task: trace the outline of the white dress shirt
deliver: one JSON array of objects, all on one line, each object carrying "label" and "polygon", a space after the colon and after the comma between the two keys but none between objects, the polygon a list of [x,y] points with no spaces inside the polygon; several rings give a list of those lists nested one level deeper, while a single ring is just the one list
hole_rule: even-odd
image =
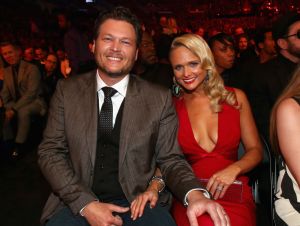
[{"label": "white dress shirt", "polygon": [[[115,124],[116,118],[121,105],[126,95],[129,79],[129,74],[122,79],[122,80],[110,87],[111,87],[118,91],[111,97],[113,108],[113,127]],[[104,93],[102,89],[104,87],[108,86],[101,78],[99,75],[98,70],[97,71],[97,91],[98,95],[99,113],[100,113],[104,100]]]}]

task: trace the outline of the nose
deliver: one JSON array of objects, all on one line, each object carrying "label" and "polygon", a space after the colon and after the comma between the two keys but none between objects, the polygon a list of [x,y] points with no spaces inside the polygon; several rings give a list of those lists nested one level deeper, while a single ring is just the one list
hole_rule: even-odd
[{"label": "nose", "polygon": [[183,74],[184,77],[189,77],[191,74],[191,69],[188,67],[184,67]]},{"label": "nose", "polygon": [[228,56],[233,57],[234,57],[235,53],[236,52],[232,49],[229,49],[227,53]]},{"label": "nose", "polygon": [[112,46],[111,48],[115,51],[118,51],[120,48],[120,41],[116,39],[114,41],[113,39]]}]

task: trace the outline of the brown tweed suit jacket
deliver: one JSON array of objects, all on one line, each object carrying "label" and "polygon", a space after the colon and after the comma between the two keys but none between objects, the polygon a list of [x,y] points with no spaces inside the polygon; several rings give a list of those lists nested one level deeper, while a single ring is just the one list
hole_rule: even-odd
[{"label": "brown tweed suit jacket", "polygon": [[[96,82],[96,71],[88,73],[59,82],[51,103],[48,121],[43,140],[39,147],[39,164],[43,173],[50,184],[53,190],[45,207],[42,218],[43,222],[64,206],[68,206],[74,214],[78,214],[81,208],[97,198],[91,189],[93,179],[96,150],[97,128],[97,105]],[[178,123],[170,92],[166,89],[151,84],[131,74],[124,104],[123,115],[120,138],[119,161],[119,181],[127,198],[130,202],[140,193],[146,189],[149,181],[154,173],[156,166],[159,166],[172,193],[182,200],[187,192],[191,189],[199,186],[192,171],[181,152],[177,142],[177,129]]]}]

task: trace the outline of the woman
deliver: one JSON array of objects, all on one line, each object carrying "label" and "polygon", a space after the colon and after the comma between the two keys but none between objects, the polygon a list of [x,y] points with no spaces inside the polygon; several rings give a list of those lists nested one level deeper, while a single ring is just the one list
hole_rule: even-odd
[{"label": "woman", "polygon": [[[192,34],[186,34],[175,39],[171,45],[170,58],[176,81],[178,85],[175,89],[177,96],[175,100],[175,106],[178,114],[179,122],[178,140],[183,152],[198,178],[210,192],[215,200],[222,205],[229,217],[232,226],[254,226],[256,221],[255,210],[251,189],[248,185],[248,178],[244,174],[254,168],[262,159],[262,148],[248,102],[243,92],[237,89],[224,87],[223,82],[217,71],[212,54],[207,44],[200,36]],[[147,191],[136,199],[131,206],[133,218],[141,214],[145,200],[153,204],[155,199],[155,189],[152,188],[157,182],[151,184]],[[186,209],[181,202],[174,200],[172,212],[178,226],[189,226],[190,224],[186,215]],[[206,214],[202,214],[198,219],[198,224],[208,226],[213,225],[212,219]],[[245,153],[242,158],[238,160],[238,147],[241,139],[245,148]]]},{"label": "woman", "polygon": [[272,111],[270,126],[270,138],[273,148],[282,156],[279,158],[280,166],[280,170],[277,185],[277,191],[276,195],[277,199],[275,202],[276,218],[276,225],[299,225],[300,219],[300,191],[299,187],[300,183],[300,167],[299,163],[300,159],[300,154],[299,150],[300,142],[299,138],[300,134],[300,66],[299,64],[290,82],[277,101]]},{"label": "woman", "polygon": [[[220,203],[227,213],[233,226],[248,226],[255,225],[255,206],[253,201],[251,189],[248,185],[248,178],[243,175],[255,167],[262,159],[262,148],[259,137],[246,96],[241,90],[223,86],[223,82],[216,69],[212,53],[205,41],[199,35],[187,34],[175,39],[171,45],[170,60],[180,92],[176,92],[178,97],[175,101],[175,105],[179,120],[179,126],[178,139],[184,153],[194,172],[201,182],[207,182],[206,186],[216,201]],[[185,207],[179,202],[175,200],[172,211],[177,224],[181,226],[189,225],[188,219],[185,213]],[[212,221],[208,215],[203,215],[198,218],[199,225],[213,225]],[[237,156],[240,140],[244,143],[245,152],[242,158],[238,160]]]}]

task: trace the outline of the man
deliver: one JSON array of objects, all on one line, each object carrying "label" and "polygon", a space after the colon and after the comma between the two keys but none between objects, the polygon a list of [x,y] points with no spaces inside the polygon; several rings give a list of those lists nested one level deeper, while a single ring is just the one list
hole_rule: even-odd
[{"label": "man", "polygon": [[246,61],[237,65],[238,72],[234,78],[232,83],[234,87],[242,89],[247,95],[250,101],[256,101],[251,98],[255,95],[255,91],[257,84],[257,80],[259,80],[259,76],[257,79],[257,75],[261,73],[261,65],[272,59],[276,56],[275,41],[273,40],[272,29],[262,29],[258,31],[258,32],[255,38],[256,46],[259,54],[255,57],[253,57]]},{"label": "man", "polygon": [[133,69],[133,73],[150,82],[161,85],[167,88],[171,88],[173,84],[173,78],[172,80],[173,73],[170,64],[159,63],[154,43],[152,38],[148,32],[144,31],[142,35],[142,39],[139,48],[138,58],[135,64]]},{"label": "man", "polygon": [[222,77],[224,81],[225,85],[230,86],[232,82],[232,79],[234,75],[233,71],[233,67],[235,60],[234,40],[231,36],[224,33],[220,33],[211,37],[208,41],[208,43],[211,49],[214,56],[215,61],[217,70],[218,72]]},{"label": "man", "polygon": [[[53,189],[52,193],[43,212],[42,222],[48,225],[167,225],[175,225],[167,210],[158,205],[151,209],[148,205],[145,209],[144,214],[136,220],[132,220],[128,207],[137,195],[145,191],[156,167],[159,167],[168,186],[174,194],[182,200],[187,199],[188,203],[188,215],[192,225],[197,225],[196,216],[208,211],[216,225],[229,225],[227,217],[222,207],[204,196],[208,193],[200,187],[183,156],[176,141],[177,131],[177,121],[169,91],[158,86],[154,86],[139,78],[129,74],[138,55],[138,48],[141,38],[140,25],[137,19],[127,8],[118,7],[106,12],[101,13],[96,21],[93,50],[98,67],[97,72],[91,72],[59,82],[51,104],[48,121],[43,140],[39,148],[39,163],[44,174]],[[107,93],[108,91],[113,93],[110,99]],[[104,117],[109,112],[110,117]]]},{"label": "man", "polygon": [[270,60],[274,58],[276,55],[277,54],[275,46],[275,42],[273,38],[273,34],[271,29],[264,29],[260,31],[259,31],[255,39],[257,47],[259,54],[259,63],[265,63]]},{"label": "man", "polygon": [[48,49],[45,47],[40,46],[36,48],[35,49],[35,56],[37,61],[42,65],[45,63],[45,60],[48,54]]},{"label": "man", "polygon": [[43,92],[44,100],[45,98],[47,104],[49,104],[51,98],[55,90],[57,82],[59,79],[63,78],[63,77],[58,68],[58,58],[55,54],[51,53],[46,57],[46,58],[42,75],[42,80]]},{"label": "man", "polygon": [[[20,48],[12,42],[5,42],[0,45],[3,58],[10,66],[4,69],[4,84],[1,95],[5,109],[5,119],[6,125],[10,125],[13,119],[17,118],[17,130],[15,140],[15,148],[11,155],[18,158],[20,151],[23,151],[30,127],[30,116],[37,114],[43,115],[46,111],[46,106],[42,98],[40,97],[41,93],[41,77],[38,68],[34,65],[21,60]],[[10,130],[6,127],[4,127],[4,134]]]},{"label": "man", "polygon": [[293,72],[300,60],[300,39],[297,35],[300,29],[300,15],[295,13],[289,13],[284,15],[277,20],[273,27],[273,37],[278,49],[278,55],[274,58],[261,65],[256,71],[252,84],[248,84],[251,88],[251,95],[248,96],[254,113],[259,131],[268,139],[269,135],[269,124],[270,112],[279,95],[287,85],[291,78]]},{"label": "man", "polygon": [[95,68],[95,67],[92,55],[88,47],[88,39],[84,33],[75,27],[75,23],[73,23],[72,18],[65,12],[60,12],[57,16],[59,28],[60,27],[64,33],[63,37],[64,47],[66,53],[69,60],[71,69],[72,69],[71,74],[77,74],[81,73],[86,72]]}]

